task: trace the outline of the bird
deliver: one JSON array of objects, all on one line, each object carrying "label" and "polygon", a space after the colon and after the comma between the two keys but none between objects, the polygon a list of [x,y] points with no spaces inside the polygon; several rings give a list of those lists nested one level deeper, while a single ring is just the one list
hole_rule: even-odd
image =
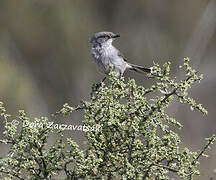
[{"label": "bird", "polygon": [[[117,77],[120,78],[124,73],[127,69],[130,70],[141,73],[146,72],[146,73],[150,73],[152,68],[148,68],[141,66],[129,63],[127,60],[119,50],[114,46],[113,45],[113,41],[120,37],[120,34],[111,32],[96,32],[90,39],[90,43],[92,44],[91,51],[91,55],[92,55],[95,62],[98,66],[99,67],[99,71],[107,75],[110,71],[110,69],[113,65],[113,71],[115,72]],[[106,78],[106,77],[101,81],[103,82]]]}]

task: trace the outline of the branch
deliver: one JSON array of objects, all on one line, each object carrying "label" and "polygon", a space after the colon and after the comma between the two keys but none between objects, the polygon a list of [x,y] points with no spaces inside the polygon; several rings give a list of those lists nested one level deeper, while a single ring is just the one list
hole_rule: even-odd
[{"label": "branch", "polygon": [[179,172],[178,171],[178,170],[165,165],[155,164],[151,165],[154,166],[155,166],[163,168],[175,173]]},{"label": "branch", "polygon": [[204,153],[206,150],[210,145],[211,144],[215,141],[216,136],[214,134],[209,140],[207,144],[206,144],[202,150],[198,155],[192,162],[192,164],[193,166]]},{"label": "branch", "polygon": [[[178,88],[175,89],[171,92],[169,94],[165,94],[165,96],[162,100],[161,103],[163,103],[171,96],[176,93],[176,92]],[[150,112],[147,117],[144,118],[144,120],[147,120],[149,116],[150,117],[155,111],[156,110],[160,108],[160,106],[156,106],[158,107],[153,107],[151,111]]]}]

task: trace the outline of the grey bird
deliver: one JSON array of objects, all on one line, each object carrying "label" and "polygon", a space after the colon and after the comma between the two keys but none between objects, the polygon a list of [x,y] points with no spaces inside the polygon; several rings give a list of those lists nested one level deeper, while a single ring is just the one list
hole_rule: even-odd
[{"label": "grey bird", "polygon": [[[120,51],[112,45],[113,41],[120,36],[119,34],[115,34],[112,32],[98,32],[93,35],[90,39],[90,43],[92,43],[91,53],[94,59],[94,60],[99,67],[99,70],[107,75],[110,71],[111,64],[113,67],[113,71],[116,73],[117,77],[121,77],[125,71],[127,69],[138,72],[143,72],[150,73],[152,69],[148,68],[145,68],[145,67],[129,63],[126,59],[120,52]],[[106,77],[102,80],[104,81]]]}]

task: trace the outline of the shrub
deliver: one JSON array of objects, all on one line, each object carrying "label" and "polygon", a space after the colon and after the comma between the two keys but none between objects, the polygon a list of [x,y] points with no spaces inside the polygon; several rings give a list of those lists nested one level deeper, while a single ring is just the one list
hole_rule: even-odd
[{"label": "shrub", "polygon": [[[59,128],[58,132],[54,127],[50,128],[48,119],[44,117],[32,120],[26,116],[25,111],[19,111],[18,120],[11,120],[1,102],[0,107],[1,115],[4,119],[5,126],[4,137],[0,142],[9,145],[9,151],[7,156],[0,159],[0,171],[3,177],[8,177],[20,179],[54,179],[59,175],[66,179],[105,179],[109,180],[114,179],[168,179],[172,177],[178,177],[182,179],[191,179],[200,173],[197,168],[199,160],[204,153],[215,140],[215,135],[207,139],[206,145],[199,152],[192,152],[187,147],[181,148],[181,139],[176,131],[183,126],[174,118],[169,116],[166,111],[170,104],[174,99],[189,106],[191,110],[197,110],[204,114],[208,114],[206,110],[192,98],[188,96],[188,90],[195,83],[199,83],[203,76],[189,66],[189,59],[185,57],[183,66],[179,68],[185,72],[185,79],[178,81],[170,77],[170,62],[164,64],[162,69],[157,63],[152,68],[151,76],[156,82],[149,88],[145,88],[137,85],[134,79],[126,81],[123,77],[118,79],[112,71],[109,76],[109,81],[106,86],[103,82],[100,87],[94,85],[92,89],[90,101],[83,101],[76,107],[65,104],[62,109],[54,114],[57,116],[62,115],[67,116],[76,111],[83,111],[85,121],[82,122],[82,127],[88,143],[85,149],[80,149],[76,142],[69,138],[65,140],[63,134],[63,129],[70,127]],[[49,137],[51,133],[58,134],[56,141],[50,146],[46,145]],[[33,121],[34,125],[30,125]]]}]

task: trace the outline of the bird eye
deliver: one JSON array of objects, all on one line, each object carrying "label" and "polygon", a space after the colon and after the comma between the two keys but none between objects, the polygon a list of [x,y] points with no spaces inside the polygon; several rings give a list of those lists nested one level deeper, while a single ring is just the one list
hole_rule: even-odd
[{"label": "bird eye", "polygon": [[105,35],[98,37],[97,42],[102,43],[106,42],[107,41],[111,38],[109,35]]}]

